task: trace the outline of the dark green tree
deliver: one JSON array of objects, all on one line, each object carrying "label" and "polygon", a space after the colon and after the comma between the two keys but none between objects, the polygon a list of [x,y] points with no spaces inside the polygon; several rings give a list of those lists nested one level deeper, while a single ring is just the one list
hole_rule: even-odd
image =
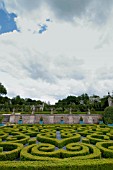
[{"label": "dark green tree", "polygon": [[102,98],[101,101],[101,108],[104,110],[108,105],[108,96],[106,96]]},{"label": "dark green tree", "polygon": [[110,124],[113,123],[113,106],[110,106],[105,108],[103,117],[104,121],[106,124]]},{"label": "dark green tree", "polygon": [[6,95],[7,93],[7,91],[5,87],[4,88],[4,84],[3,86],[1,82],[0,85],[0,97],[2,95]]},{"label": "dark green tree", "polygon": [[11,102],[12,102],[13,105],[20,104],[18,105],[23,105],[25,102],[25,100],[18,95],[16,97],[12,98]]}]

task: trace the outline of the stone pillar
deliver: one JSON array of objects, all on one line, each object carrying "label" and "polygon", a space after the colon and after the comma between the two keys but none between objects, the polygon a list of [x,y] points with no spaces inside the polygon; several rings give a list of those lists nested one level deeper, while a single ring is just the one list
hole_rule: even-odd
[{"label": "stone pillar", "polygon": [[91,112],[90,114],[90,109],[88,109],[88,113],[90,116]]},{"label": "stone pillar", "polygon": [[9,123],[10,122],[11,123],[15,123],[15,115],[13,114],[14,115],[10,115]]},{"label": "stone pillar", "polygon": [[32,109],[32,116],[34,114],[35,110],[35,106],[33,104]]},{"label": "stone pillar", "polygon": [[13,110],[12,114],[15,114],[15,108],[13,108]]},{"label": "stone pillar", "polygon": [[34,115],[30,115],[30,119],[29,122],[30,124],[34,124],[35,118],[35,116]]},{"label": "stone pillar", "polygon": [[51,114],[53,114],[53,108],[51,108]]},{"label": "stone pillar", "polygon": [[69,114],[72,114],[72,108],[69,109]]},{"label": "stone pillar", "polygon": [[88,122],[89,124],[93,124],[93,120],[92,116],[89,116],[88,118]]},{"label": "stone pillar", "polygon": [[67,123],[72,124],[73,124],[73,117],[71,116],[69,116],[69,122]]},{"label": "stone pillar", "polygon": [[54,116],[49,116],[49,122],[50,124],[54,124]]},{"label": "stone pillar", "polygon": [[109,97],[108,100],[108,104],[109,106],[113,106],[113,102],[111,97]]}]

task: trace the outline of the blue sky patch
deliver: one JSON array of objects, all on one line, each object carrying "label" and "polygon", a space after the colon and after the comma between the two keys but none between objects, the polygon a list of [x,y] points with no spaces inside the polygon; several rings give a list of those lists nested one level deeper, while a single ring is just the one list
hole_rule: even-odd
[{"label": "blue sky patch", "polygon": [[[41,34],[46,31],[47,31],[48,27],[48,25],[46,24],[39,24],[40,27],[39,34]],[[51,22],[53,21],[49,18],[46,18],[46,22]]]},{"label": "blue sky patch", "polygon": [[6,10],[3,2],[1,2],[0,5],[0,34],[1,34],[14,31],[15,30],[19,31],[18,30],[16,24],[17,23],[13,20],[17,17],[16,14],[12,13],[8,13],[7,10]]},{"label": "blue sky patch", "polygon": [[48,27],[45,23],[44,25],[40,25],[41,29],[40,27],[39,33],[41,34],[45,31],[46,31]]}]

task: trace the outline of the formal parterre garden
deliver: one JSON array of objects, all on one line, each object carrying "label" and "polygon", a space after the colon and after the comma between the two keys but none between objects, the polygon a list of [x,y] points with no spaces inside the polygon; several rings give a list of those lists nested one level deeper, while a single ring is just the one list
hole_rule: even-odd
[{"label": "formal parterre garden", "polygon": [[83,124],[83,125],[78,124],[74,125],[67,125],[61,124],[63,125],[18,125],[6,126],[0,127],[0,170],[14,169],[19,170],[30,169],[30,170],[34,169],[38,169],[42,170],[47,169],[60,169],[85,170],[93,169],[98,170],[98,169],[109,170],[113,170],[113,127],[109,127],[106,125],[87,125]]}]

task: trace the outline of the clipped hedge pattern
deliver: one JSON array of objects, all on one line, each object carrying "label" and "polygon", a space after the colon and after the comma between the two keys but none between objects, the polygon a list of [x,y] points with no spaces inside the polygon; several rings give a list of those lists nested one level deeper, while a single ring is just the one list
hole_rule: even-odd
[{"label": "clipped hedge pattern", "polygon": [[[60,159],[58,160],[62,160],[59,158],[65,158],[72,159],[71,157],[73,157],[73,159],[91,159],[101,158],[101,153],[99,149],[94,146],[93,146],[89,144],[76,143],[72,143],[65,146],[67,150],[62,149],[56,150],[55,151],[54,145],[48,144],[31,145],[24,148],[21,152],[21,160],[38,160],[36,161],[42,160],[46,161],[47,160],[55,160],[53,161]],[[53,159],[56,158],[58,159]],[[47,151],[48,149],[48,153]]]},{"label": "clipped hedge pattern", "polygon": [[113,158],[113,146],[112,142],[113,138],[113,128],[105,125],[84,125],[86,124],[80,125],[81,124],[73,125],[63,125],[65,124],[60,125],[56,124],[57,125],[25,125],[21,124],[23,125],[16,125],[8,126],[0,128],[0,156],[0,161],[5,160],[3,161],[12,160],[16,160],[16,162],[19,158],[21,161],[42,161],[47,162],[45,161],[52,162],[65,162],[63,161],[69,162],[79,160],[77,161],[84,160],[88,160],[106,158]]},{"label": "clipped hedge pattern", "polygon": [[96,145],[100,150],[102,152],[102,156],[105,158],[113,158],[113,141],[110,141],[106,142],[101,142],[96,144]]},{"label": "clipped hedge pattern", "polygon": [[[17,158],[19,158],[20,154],[19,156],[21,149],[22,151],[23,145],[22,144],[16,143],[2,142],[0,143],[0,147],[4,148],[3,149],[2,153],[1,151],[0,154],[0,161],[13,160]],[[6,152],[3,152],[4,150]]]},{"label": "clipped hedge pattern", "polygon": [[40,142],[53,144],[58,147],[61,148],[67,144],[72,142],[76,142],[80,141],[80,136],[81,138],[80,134],[75,134],[75,136],[68,138],[63,139],[61,140],[49,138],[48,136],[43,136],[42,134],[38,134],[37,136],[37,140],[41,141]]}]

